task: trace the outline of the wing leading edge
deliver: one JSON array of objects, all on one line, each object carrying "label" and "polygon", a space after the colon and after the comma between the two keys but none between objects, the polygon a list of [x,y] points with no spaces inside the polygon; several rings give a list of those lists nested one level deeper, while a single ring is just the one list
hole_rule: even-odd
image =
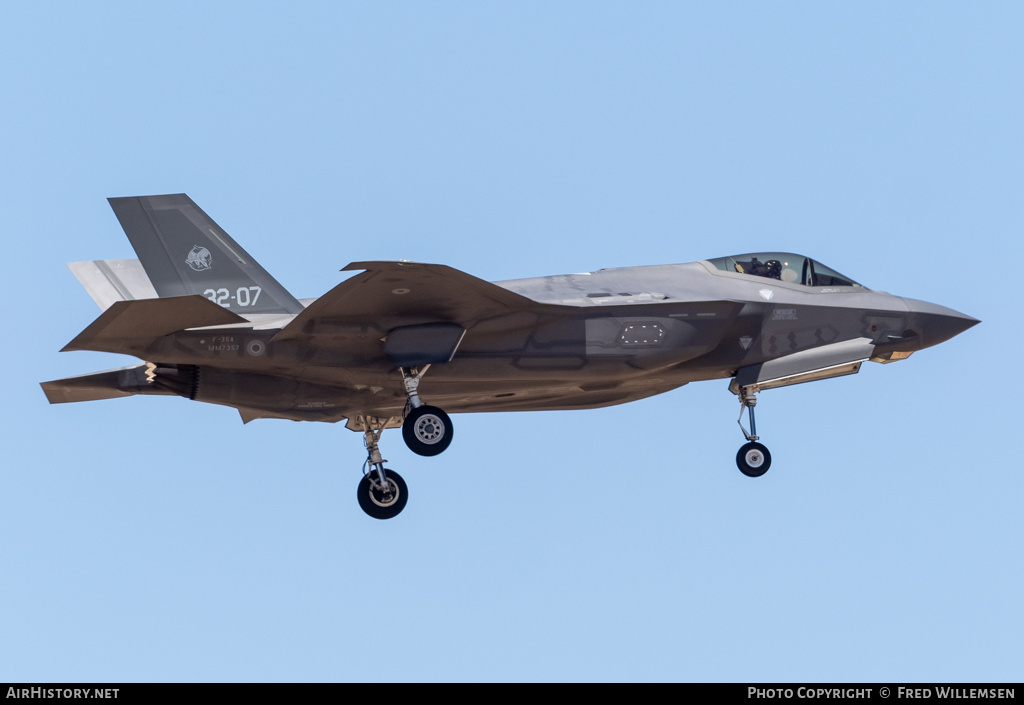
[{"label": "wing leading edge", "polygon": [[448,266],[422,263],[373,261],[348,264],[342,271],[366,270],[340,284],[312,303],[276,336],[275,340],[299,340],[308,338],[333,325],[347,325],[371,322],[386,330],[410,325],[439,322],[454,323],[468,329],[479,321],[525,310],[536,312],[571,313],[575,308],[540,303]]}]

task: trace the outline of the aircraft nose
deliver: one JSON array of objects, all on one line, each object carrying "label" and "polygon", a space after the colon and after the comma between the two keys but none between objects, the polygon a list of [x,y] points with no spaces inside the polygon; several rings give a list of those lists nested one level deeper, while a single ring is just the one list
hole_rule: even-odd
[{"label": "aircraft nose", "polygon": [[981,321],[967,315],[946,307],[928,302],[903,298],[911,314],[911,328],[920,336],[921,348],[933,346],[945,341],[965,331]]}]

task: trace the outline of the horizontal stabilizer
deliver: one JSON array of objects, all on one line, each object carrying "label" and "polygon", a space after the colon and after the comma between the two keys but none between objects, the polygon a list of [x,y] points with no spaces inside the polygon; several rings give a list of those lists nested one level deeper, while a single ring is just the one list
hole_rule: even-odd
[{"label": "horizontal stabilizer", "polygon": [[103,260],[67,263],[67,266],[101,309],[105,310],[116,301],[157,298],[158,294],[149,279],[140,261],[136,259],[126,260]]},{"label": "horizontal stabilizer", "polygon": [[481,320],[521,310],[555,309],[559,307],[539,303],[501,287],[448,266],[407,262],[358,262],[347,265],[342,271],[361,269],[365,271],[343,282],[313,302],[276,336],[276,340],[298,339],[313,334],[317,326],[374,320],[385,329],[405,325],[438,321],[456,323],[466,328]]},{"label": "horizontal stabilizer", "polygon": [[142,364],[41,383],[42,388],[51,404],[88,401],[130,396],[143,389],[148,393],[172,394],[172,392],[150,389],[146,373],[148,365]]},{"label": "horizontal stabilizer", "polygon": [[88,350],[130,354],[140,356],[150,344],[159,338],[188,328],[245,323],[245,319],[198,295],[179,297],[115,302],[89,326],[73,340],[64,347],[62,351]]}]

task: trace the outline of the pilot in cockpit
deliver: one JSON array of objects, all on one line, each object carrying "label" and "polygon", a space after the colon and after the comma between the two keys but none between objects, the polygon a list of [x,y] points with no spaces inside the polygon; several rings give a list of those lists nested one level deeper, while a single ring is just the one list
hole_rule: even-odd
[{"label": "pilot in cockpit", "polygon": [[757,257],[752,257],[751,261],[743,266],[744,273],[769,278],[777,279],[781,280],[781,275],[782,267],[779,260],[771,259],[763,263],[759,261]]}]

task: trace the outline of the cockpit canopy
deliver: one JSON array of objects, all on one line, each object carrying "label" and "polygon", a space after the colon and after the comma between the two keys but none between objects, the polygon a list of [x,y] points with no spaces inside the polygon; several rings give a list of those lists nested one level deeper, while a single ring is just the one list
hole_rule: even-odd
[{"label": "cockpit canopy", "polygon": [[862,285],[809,258],[790,253],[755,253],[707,260],[720,270],[780,280],[784,282],[816,287],[829,287],[842,286],[863,288]]}]

